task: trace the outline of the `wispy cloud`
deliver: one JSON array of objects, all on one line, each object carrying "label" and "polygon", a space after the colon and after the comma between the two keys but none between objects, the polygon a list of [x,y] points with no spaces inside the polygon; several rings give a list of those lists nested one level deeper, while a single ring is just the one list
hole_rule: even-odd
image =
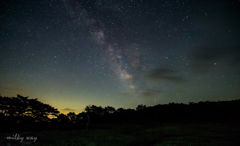
[{"label": "wispy cloud", "polygon": [[174,74],[179,72],[177,71],[165,68],[159,68],[157,69],[156,69],[151,72],[147,75],[147,77],[149,80],[156,81],[160,80],[165,81],[177,83],[182,83],[188,81],[182,77],[175,75]]},{"label": "wispy cloud", "polygon": [[75,111],[75,109],[67,108],[61,110],[65,111]]}]

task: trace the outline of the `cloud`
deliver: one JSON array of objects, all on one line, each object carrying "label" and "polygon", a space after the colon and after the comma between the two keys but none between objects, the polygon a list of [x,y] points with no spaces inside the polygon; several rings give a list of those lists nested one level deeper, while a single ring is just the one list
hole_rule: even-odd
[{"label": "cloud", "polygon": [[140,96],[145,97],[149,97],[160,94],[161,93],[163,93],[161,91],[152,89],[148,89],[146,90],[140,94]]},{"label": "cloud", "polygon": [[202,73],[206,72],[210,70],[216,66],[218,62],[224,62],[225,64],[226,65],[230,67],[239,67],[240,65],[240,55],[239,57],[240,51],[240,46],[230,47],[209,46],[208,46],[201,46],[195,49],[197,50],[191,54],[190,53],[190,58],[193,62],[191,66],[191,68],[195,70],[195,72]]},{"label": "cloud", "polygon": [[166,68],[159,68],[157,69],[156,69],[151,72],[147,75],[147,78],[150,80],[156,81],[157,80],[161,80],[171,82],[178,83],[182,83],[186,81],[184,78],[178,76],[168,75],[171,74],[177,73],[177,71],[168,69]]},{"label": "cloud", "polygon": [[64,109],[62,110],[64,111],[75,111],[75,109],[66,108]]}]

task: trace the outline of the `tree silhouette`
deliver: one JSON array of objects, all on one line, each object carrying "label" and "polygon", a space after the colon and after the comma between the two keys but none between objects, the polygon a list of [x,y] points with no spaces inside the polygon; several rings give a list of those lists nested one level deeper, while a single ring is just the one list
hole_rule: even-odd
[{"label": "tree silhouette", "polygon": [[77,114],[76,117],[78,123],[87,123],[87,119],[88,120],[85,112],[84,112]]},{"label": "tree silhouette", "polygon": [[145,109],[146,107],[146,105],[143,105],[141,104],[137,106],[136,110],[138,111],[142,109]]},{"label": "tree silhouette", "polygon": [[28,110],[31,112],[31,116],[35,118],[34,119],[38,122],[45,121],[43,122],[48,122],[49,120],[48,116],[57,116],[59,113],[60,112],[56,109],[47,104],[44,104],[36,99],[29,99],[29,104],[31,108]]},{"label": "tree silhouette", "polygon": [[61,114],[58,115],[57,120],[58,118],[58,123],[65,124],[67,124],[69,121],[69,119],[67,115],[61,113]]},{"label": "tree silhouette", "polygon": [[122,108],[118,108],[117,111],[119,113],[124,113],[126,110]]},{"label": "tree silhouette", "polygon": [[25,119],[22,117],[31,117],[37,122],[49,122],[49,116],[57,116],[59,113],[59,111],[51,106],[47,104],[45,104],[41,102],[36,99],[28,99],[28,97],[24,97],[20,95],[17,95],[17,97],[4,97],[0,96],[0,113],[5,116],[10,117],[16,117],[14,118],[7,118],[17,121],[19,121],[19,119]]},{"label": "tree silhouette", "polygon": [[103,117],[105,111],[103,110],[105,109],[100,106],[99,107],[94,105],[88,105],[90,106],[86,106],[85,109],[86,113],[89,119],[91,116],[92,121],[97,122],[95,121],[99,121],[100,118]]},{"label": "tree silhouette", "polygon": [[112,114],[116,112],[115,108],[110,106],[106,106],[108,107],[105,107],[104,112],[105,110],[105,114]]},{"label": "tree silhouette", "polygon": [[77,114],[76,116],[75,112],[69,112],[67,115],[69,119],[69,122],[72,123],[76,123],[77,121]]},{"label": "tree silhouette", "polygon": [[89,105],[85,107],[85,111],[86,113],[90,113],[93,112],[92,106],[90,105]]}]

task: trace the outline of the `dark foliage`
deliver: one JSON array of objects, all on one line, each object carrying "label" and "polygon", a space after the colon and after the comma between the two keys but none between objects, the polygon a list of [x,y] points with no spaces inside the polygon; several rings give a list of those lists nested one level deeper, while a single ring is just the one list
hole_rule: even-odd
[{"label": "dark foliage", "polygon": [[37,123],[46,123],[50,122],[50,120],[49,116],[57,116],[59,113],[59,111],[51,106],[47,104],[45,104],[41,102],[36,99],[28,99],[28,97],[24,97],[20,95],[17,95],[17,97],[4,97],[0,96],[0,128],[7,127],[6,129],[15,129],[9,127],[13,127],[18,126],[16,127],[28,126],[33,125]]},{"label": "dark foliage", "polygon": [[[67,115],[58,113],[60,112],[56,109],[35,99],[27,99],[29,98],[18,95],[16,97],[4,97],[0,96],[0,117],[1,123],[0,127],[2,131],[10,130],[10,127],[19,127],[19,124],[26,129],[31,129],[35,126],[35,130],[52,129],[60,129],[64,130],[71,129],[79,129],[92,128],[95,124],[104,123],[137,123],[135,124],[158,122],[197,122],[204,121],[211,122],[209,121],[218,122],[239,122],[240,118],[238,115],[240,112],[240,100],[228,101],[208,102],[210,101],[196,103],[190,102],[189,104],[177,103],[171,103],[163,105],[158,105],[150,107],[146,107],[146,105],[139,105],[134,109],[124,109],[122,108],[116,109],[110,106],[104,107],[93,105],[86,106],[85,111],[76,115],[74,112],[69,112]],[[50,119],[49,116],[56,116]]]}]

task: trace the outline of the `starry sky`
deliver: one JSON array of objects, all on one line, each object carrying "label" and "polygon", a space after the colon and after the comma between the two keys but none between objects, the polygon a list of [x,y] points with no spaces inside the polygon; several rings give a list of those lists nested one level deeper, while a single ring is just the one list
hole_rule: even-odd
[{"label": "starry sky", "polygon": [[112,106],[116,108],[135,108],[140,104],[151,106],[159,104],[168,104],[169,102],[182,103],[205,101],[223,101],[239,99],[240,87],[240,1],[236,0],[227,1],[223,0],[173,0],[65,0],[1,0],[0,5],[0,92],[1,96],[11,96],[16,97],[17,94],[31,98],[38,98],[38,100],[51,105],[63,113],[73,112],[80,113],[87,105]]}]

